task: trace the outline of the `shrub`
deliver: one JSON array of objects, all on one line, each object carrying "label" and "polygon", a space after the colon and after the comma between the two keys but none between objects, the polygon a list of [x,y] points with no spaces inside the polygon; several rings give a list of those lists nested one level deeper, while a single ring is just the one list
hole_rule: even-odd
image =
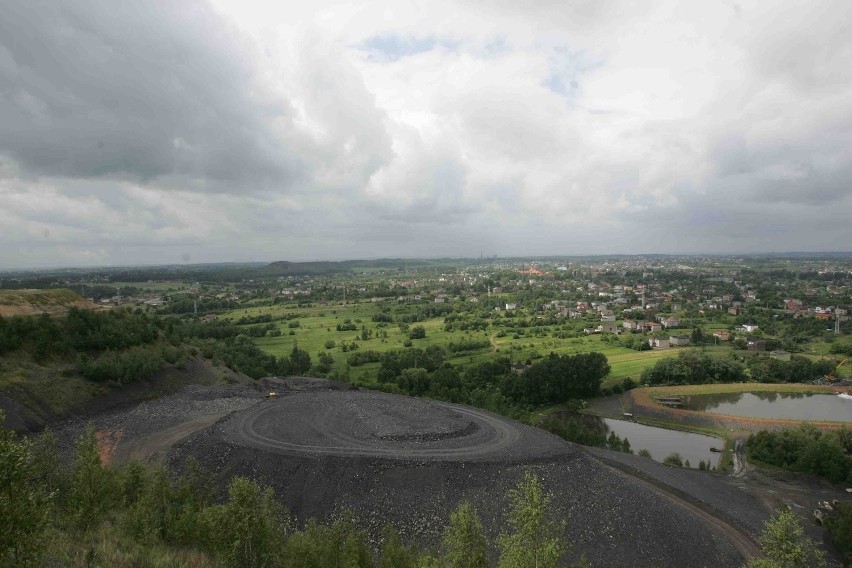
[{"label": "shrub", "polygon": [[684,466],[683,460],[679,453],[675,452],[670,454],[663,459],[663,464],[668,465],[680,467]]}]

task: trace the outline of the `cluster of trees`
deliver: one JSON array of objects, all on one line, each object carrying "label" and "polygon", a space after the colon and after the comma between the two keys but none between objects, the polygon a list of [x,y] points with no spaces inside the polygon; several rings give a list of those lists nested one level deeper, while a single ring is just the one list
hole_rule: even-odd
[{"label": "cluster of trees", "polygon": [[263,336],[277,329],[273,322],[262,322],[257,325],[239,326],[227,321],[201,322],[196,320],[184,321],[153,316],[128,310],[113,310],[101,312],[72,308],[65,317],[53,318],[47,316],[0,318],[0,353],[21,350],[40,360],[50,357],[76,361],[76,371],[89,380],[114,382],[124,384],[149,377],[169,364],[179,364],[194,347],[205,355],[253,378],[271,375],[304,374],[311,366],[311,355],[295,346],[288,356],[276,357],[261,350],[250,338]]},{"label": "cluster of trees", "polygon": [[642,372],[641,379],[642,383],[653,385],[670,385],[724,383],[742,382],[747,379],[744,366],[737,361],[715,357],[693,351],[683,351],[675,358],[664,358],[660,360],[653,366]]},{"label": "cluster of trees", "polygon": [[176,364],[184,358],[184,350],[167,344],[154,344],[131,347],[127,349],[118,351],[106,351],[97,357],[92,358],[85,354],[79,356],[76,368],[83,377],[95,381],[114,381],[120,384],[126,384],[149,377],[162,369],[167,363]]},{"label": "cluster of trees", "polygon": [[764,430],[750,436],[747,443],[750,459],[790,470],[815,474],[836,483],[852,483],[852,432],[844,427],[836,430],[820,430],[810,424],[804,423],[795,428],[770,431]]},{"label": "cluster of trees", "polygon": [[834,370],[836,363],[829,359],[815,361],[799,356],[794,356],[787,362],[765,357],[753,357],[746,360],[746,365],[752,379],[769,383],[781,383],[804,382],[823,377]]},{"label": "cluster of trees", "polygon": [[442,365],[446,357],[445,351],[440,346],[430,346],[425,349],[413,348],[402,350],[392,350],[381,354],[380,366],[377,377],[379,382],[390,383],[397,382],[397,378],[401,376],[403,370],[411,368],[422,368],[429,372],[434,372]]},{"label": "cluster of trees", "polygon": [[233,370],[244,374],[254,379],[258,379],[265,376],[280,375],[302,375],[311,368],[311,356],[307,351],[300,349],[296,343],[288,355],[277,357],[262,351],[248,336],[240,335],[235,337],[220,341],[207,339],[193,342],[205,357],[221,363]]},{"label": "cluster of trees", "polygon": [[355,353],[353,353],[347,357],[347,363],[351,366],[355,367],[370,363],[379,362],[382,358],[382,354],[374,350],[365,350]]},{"label": "cluster of trees", "polygon": [[46,315],[35,317],[20,317],[0,318],[0,353],[26,348],[34,357],[41,358],[51,355],[66,355],[76,352],[88,352],[123,349],[134,346],[149,344],[158,339],[161,322],[144,314],[138,314],[125,310],[116,310],[101,312],[71,308],[64,318],[52,318]]},{"label": "cluster of trees", "polygon": [[508,358],[500,358],[467,367],[460,371],[445,361],[446,352],[438,346],[429,346],[425,350],[417,349],[395,350],[382,354],[378,377],[379,383],[387,390],[477,406],[511,416],[519,416],[526,407],[555,404],[598,395],[602,381],[610,369],[605,356],[599,353],[568,355],[552,354],[527,368],[521,373],[514,373]]},{"label": "cluster of trees", "polygon": [[562,403],[570,400],[593,397],[599,394],[601,382],[611,372],[606,355],[596,352],[571,355],[559,355],[552,353],[526,369],[523,373],[510,375],[504,381],[502,389],[507,396],[522,403],[537,406]]},{"label": "cluster of trees", "polygon": [[487,338],[481,339],[467,338],[463,338],[456,341],[452,341],[448,344],[447,348],[450,352],[455,353],[467,351],[472,351],[484,348],[489,347],[490,343]]},{"label": "cluster of trees", "polygon": [[836,364],[830,360],[813,361],[804,357],[794,356],[787,362],[766,357],[747,357],[745,364],[733,359],[725,359],[694,351],[681,351],[677,358],[663,358],[653,366],[642,372],[641,383],[653,385],[703,384],[744,382],[750,380],[771,383],[783,383],[802,382],[822,377],[831,372]]},{"label": "cluster of trees", "polygon": [[[377,558],[373,555],[365,533],[350,512],[325,525],[311,519],[301,531],[271,490],[241,476],[231,480],[225,501],[216,503],[213,477],[190,461],[177,476],[158,466],[150,470],[133,461],[120,469],[102,466],[94,434],[91,430],[78,441],[73,464],[62,464],[50,433],[35,441],[20,440],[6,430],[0,432],[0,462],[4,491],[0,492],[0,565],[32,566],[51,565],[100,565],[129,564],[179,565],[189,557],[192,564],[242,568],[286,566],[432,568],[488,568],[489,541],[472,504],[464,502],[450,515],[439,550],[424,551],[403,542],[392,527],[386,527]],[[496,539],[500,567],[556,567],[570,547],[562,538],[564,526],[554,521],[549,499],[537,477],[527,472],[508,496],[509,503],[506,530]]]}]

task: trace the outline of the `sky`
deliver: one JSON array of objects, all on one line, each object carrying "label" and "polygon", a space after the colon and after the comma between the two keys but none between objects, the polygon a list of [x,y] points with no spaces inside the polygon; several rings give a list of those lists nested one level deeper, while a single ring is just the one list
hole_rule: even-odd
[{"label": "sky", "polygon": [[143,0],[123,4],[109,0],[0,0],[0,268],[284,260],[658,253],[727,253],[852,250],[852,13],[846,0],[716,2],[572,0],[269,2],[265,0]]}]

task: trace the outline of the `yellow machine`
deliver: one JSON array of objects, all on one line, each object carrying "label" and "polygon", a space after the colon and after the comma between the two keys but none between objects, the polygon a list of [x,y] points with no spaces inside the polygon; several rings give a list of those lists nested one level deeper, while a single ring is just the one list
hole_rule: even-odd
[{"label": "yellow machine", "polygon": [[825,379],[829,381],[833,381],[837,380],[836,374],[837,370],[848,362],[848,359],[844,359],[837,365],[833,371],[824,377]]}]

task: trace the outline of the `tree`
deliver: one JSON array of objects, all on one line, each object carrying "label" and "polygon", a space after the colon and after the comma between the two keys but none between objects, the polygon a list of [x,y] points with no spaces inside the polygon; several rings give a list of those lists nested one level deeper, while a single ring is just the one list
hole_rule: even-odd
[{"label": "tree", "polygon": [[444,532],[443,545],[446,551],[444,557],[446,568],[487,568],[488,564],[486,551],[487,545],[482,524],[469,502],[464,501],[451,515],[449,524]]},{"label": "tree", "polygon": [[281,551],[280,542],[284,536],[287,523],[287,515],[282,506],[278,504],[271,489],[265,489],[244,477],[235,477],[228,488],[228,500],[225,504],[206,508],[203,514],[209,545],[223,566],[230,567],[263,567],[277,565]]},{"label": "tree", "polygon": [[409,336],[410,339],[422,339],[426,337],[426,332],[424,326],[416,326],[410,329]]},{"label": "tree", "polygon": [[833,544],[846,559],[847,565],[852,566],[852,501],[838,501],[834,515],[829,515],[825,521],[825,526]]},{"label": "tree", "polygon": [[291,373],[295,375],[301,375],[309,369],[311,364],[311,357],[307,351],[299,349],[297,343],[294,342],[294,345],[289,357],[290,367]]},{"label": "tree", "polygon": [[526,472],[516,488],[509,492],[511,508],[507,518],[514,532],[501,534],[498,541],[500,551],[499,568],[543,568],[554,567],[566,551],[561,539],[559,527],[547,518],[550,498],[544,494],[540,481],[531,472]]},{"label": "tree", "polygon": [[[0,512],[0,565],[4,565],[8,562],[16,566],[39,566],[45,543],[44,533],[48,523],[51,495],[45,486],[34,482],[35,473],[28,440],[17,440],[13,432],[0,427]],[[0,409],[0,426],[5,420],[5,413]]]},{"label": "tree", "polygon": [[820,568],[826,566],[825,555],[817,546],[816,542],[808,538],[803,538],[803,528],[800,522],[790,510],[784,510],[769,519],[766,523],[763,531],[758,540],[762,547],[766,557],[749,563],[747,568]]},{"label": "tree", "polygon": [[690,339],[693,344],[698,345],[702,343],[704,338],[704,334],[700,327],[695,327],[691,333]]},{"label": "tree", "polygon": [[90,425],[84,434],[78,439],[73,469],[70,497],[70,509],[73,522],[78,529],[88,531],[95,529],[101,522],[110,508],[114,505],[119,491],[114,473],[102,464],[94,429]]},{"label": "tree", "polygon": [[398,533],[391,524],[385,526],[382,542],[382,546],[378,564],[379,568],[416,568],[418,564],[418,555],[416,551],[413,547],[409,547],[403,544]]}]

